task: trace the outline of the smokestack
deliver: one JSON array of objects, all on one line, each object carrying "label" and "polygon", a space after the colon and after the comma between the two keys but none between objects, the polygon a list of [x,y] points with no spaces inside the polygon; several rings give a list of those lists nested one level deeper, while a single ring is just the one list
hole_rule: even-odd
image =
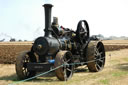
[{"label": "smokestack", "polygon": [[53,5],[51,4],[44,4],[43,7],[44,5],[45,17],[45,27],[44,32],[45,30],[45,36],[48,37],[50,36],[52,31],[51,24],[51,12]]}]

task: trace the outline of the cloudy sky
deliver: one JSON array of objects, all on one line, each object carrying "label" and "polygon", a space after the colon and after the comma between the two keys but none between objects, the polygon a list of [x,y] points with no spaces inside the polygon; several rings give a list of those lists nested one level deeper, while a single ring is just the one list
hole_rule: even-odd
[{"label": "cloudy sky", "polygon": [[87,20],[89,24],[90,30],[91,35],[102,34],[107,37],[110,36],[127,36],[128,38],[128,0],[49,0],[51,1],[47,0],[0,0],[0,33],[9,35],[17,39],[21,39],[23,40],[27,39],[28,40],[32,40],[39,36],[44,35],[44,31],[43,33],[44,27],[44,9],[42,6],[44,3],[49,2],[53,4],[54,6],[52,10],[52,16],[58,16],[59,20],[59,25],[70,28],[74,30],[76,30],[77,24],[79,20],[83,19]]}]

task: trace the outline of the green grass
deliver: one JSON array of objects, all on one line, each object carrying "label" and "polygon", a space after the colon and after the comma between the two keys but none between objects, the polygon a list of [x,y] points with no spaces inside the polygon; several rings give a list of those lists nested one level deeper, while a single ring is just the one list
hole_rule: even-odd
[{"label": "green grass", "polygon": [[112,64],[116,64],[120,62],[120,60],[111,60],[110,63]]},{"label": "green grass", "polygon": [[104,80],[100,80],[99,82],[106,85],[109,85],[109,80],[107,79],[102,79]]},{"label": "green grass", "polygon": [[128,58],[127,57],[122,59],[125,61],[128,62]]},{"label": "green grass", "polygon": [[[115,81],[115,79],[121,78],[124,76],[128,75],[128,72],[126,71],[115,71],[107,75],[111,75],[111,78],[108,79],[108,78],[103,79],[99,81],[100,83],[105,85],[109,85],[111,81],[110,80],[110,79]],[[115,77],[116,77],[117,78],[115,78]]]},{"label": "green grass", "polygon": [[128,72],[124,71],[119,71],[121,72],[116,72],[112,73],[112,76],[117,77],[123,76],[124,75],[128,75]]}]

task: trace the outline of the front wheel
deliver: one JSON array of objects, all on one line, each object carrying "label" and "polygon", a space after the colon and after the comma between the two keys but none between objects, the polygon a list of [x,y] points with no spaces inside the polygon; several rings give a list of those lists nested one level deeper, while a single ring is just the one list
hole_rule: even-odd
[{"label": "front wheel", "polygon": [[72,77],[74,68],[73,63],[74,60],[73,59],[71,52],[67,51],[61,51],[57,53],[55,60],[55,65],[54,63],[55,68],[59,66],[64,65],[64,66],[59,68],[56,70],[55,71],[57,78],[62,81],[66,81],[70,79]]},{"label": "front wheel", "polygon": [[23,52],[16,58],[16,64],[15,65],[16,71],[18,78],[22,80],[23,79],[29,78],[35,76],[36,72],[34,71],[28,71],[27,67],[27,63],[32,62],[36,62],[36,57],[33,52],[27,51]]}]

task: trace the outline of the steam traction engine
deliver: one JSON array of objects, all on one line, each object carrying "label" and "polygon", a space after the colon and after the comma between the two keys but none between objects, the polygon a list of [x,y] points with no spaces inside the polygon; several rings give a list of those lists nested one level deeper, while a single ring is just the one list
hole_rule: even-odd
[{"label": "steam traction engine", "polygon": [[[26,51],[22,53],[17,57],[16,62],[16,72],[18,76],[20,79],[24,79],[35,76],[36,74],[36,72],[44,72],[57,67],[61,65],[65,65],[64,66],[57,69],[55,71],[57,78],[62,81],[67,80],[72,77],[74,71],[74,67],[75,68],[82,65],[87,65],[90,72],[97,72],[103,69],[104,68],[105,60],[105,51],[104,46],[102,42],[93,38],[89,36],[89,27],[87,21],[83,20],[81,20],[78,22],[77,29],[76,31],[71,30],[58,25],[58,18],[56,17],[53,18],[53,22],[51,24],[51,11],[52,5],[50,4],[44,4],[45,14],[45,35],[42,37],[38,37],[34,42],[32,47],[30,51]],[[81,63],[84,62],[86,63]],[[78,64],[73,64],[76,63]]]}]

